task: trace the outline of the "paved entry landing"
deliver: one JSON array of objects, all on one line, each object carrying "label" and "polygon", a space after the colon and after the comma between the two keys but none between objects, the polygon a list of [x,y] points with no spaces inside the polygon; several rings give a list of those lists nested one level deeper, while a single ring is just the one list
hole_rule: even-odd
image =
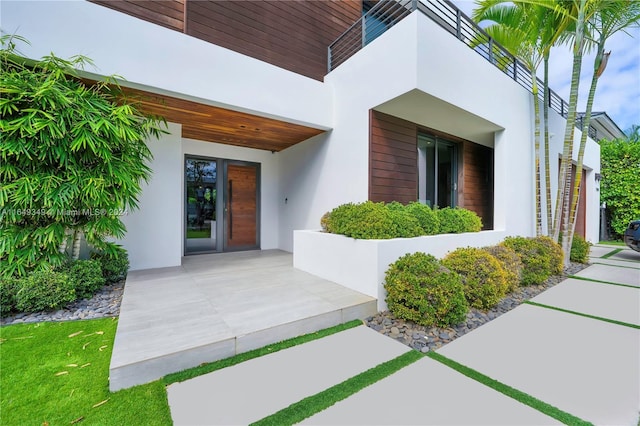
[{"label": "paved entry landing", "polygon": [[113,391],[156,380],[167,374],[230,356],[303,334],[312,332],[355,319],[361,319],[376,313],[375,299],[292,267],[292,254],[274,250],[193,256],[184,258],[182,266],[130,272],[127,278],[110,367],[110,389]]}]

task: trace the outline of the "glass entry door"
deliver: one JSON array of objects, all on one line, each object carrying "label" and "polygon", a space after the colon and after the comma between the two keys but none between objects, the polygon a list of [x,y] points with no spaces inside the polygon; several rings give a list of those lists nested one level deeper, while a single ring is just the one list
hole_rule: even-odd
[{"label": "glass entry door", "polygon": [[217,215],[218,201],[218,167],[217,160],[209,159],[185,158],[185,174],[186,190],[185,199],[186,207],[185,220],[186,224],[185,247],[185,254],[191,254],[201,252],[211,252],[217,250],[218,226]]},{"label": "glass entry door", "polygon": [[455,207],[457,203],[457,156],[456,145],[452,143],[431,135],[419,134],[418,139],[419,163],[419,199],[432,208],[436,206],[441,208],[448,207]]}]

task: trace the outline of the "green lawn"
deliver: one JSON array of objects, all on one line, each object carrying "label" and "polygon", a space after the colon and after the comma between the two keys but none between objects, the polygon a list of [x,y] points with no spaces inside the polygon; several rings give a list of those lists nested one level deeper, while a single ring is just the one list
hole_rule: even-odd
[{"label": "green lawn", "polygon": [[164,385],[159,381],[110,394],[108,387],[109,364],[117,323],[117,319],[105,319],[54,323],[17,324],[0,328],[0,409],[2,425],[59,425],[80,424],[103,425],[172,425]]},{"label": "green lawn", "polygon": [[103,425],[172,425],[165,388],[167,384],[185,380],[257,357],[330,335],[363,324],[357,320],[283,341],[225,359],[169,375],[158,381],[113,393],[108,390],[109,365],[118,319],[107,319],[10,325],[0,328],[0,425],[51,425],[78,424]]}]

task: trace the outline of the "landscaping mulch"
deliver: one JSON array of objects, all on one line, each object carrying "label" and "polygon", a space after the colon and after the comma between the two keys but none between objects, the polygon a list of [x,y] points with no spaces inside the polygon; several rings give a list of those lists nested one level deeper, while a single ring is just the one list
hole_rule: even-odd
[{"label": "landscaping mulch", "polygon": [[572,263],[565,269],[563,275],[553,276],[541,284],[521,288],[509,294],[491,310],[486,311],[470,308],[465,322],[452,327],[443,328],[439,327],[424,327],[413,322],[397,318],[389,311],[381,312],[364,320],[367,326],[410,347],[425,353],[439,348],[522,304],[523,302],[532,298],[566,279],[568,275],[572,275],[589,266],[588,264]]}]

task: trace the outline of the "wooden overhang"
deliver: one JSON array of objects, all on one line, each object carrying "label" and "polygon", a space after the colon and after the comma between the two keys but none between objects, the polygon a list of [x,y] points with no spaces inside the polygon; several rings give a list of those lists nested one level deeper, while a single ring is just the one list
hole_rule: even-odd
[{"label": "wooden overhang", "polygon": [[137,89],[122,87],[126,95],[133,98],[142,112],[163,117],[170,122],[182,124],[182,137],[186,138],[278,152],[324,132],[323,130],[241,112],[162,94],[153,93]]}]

